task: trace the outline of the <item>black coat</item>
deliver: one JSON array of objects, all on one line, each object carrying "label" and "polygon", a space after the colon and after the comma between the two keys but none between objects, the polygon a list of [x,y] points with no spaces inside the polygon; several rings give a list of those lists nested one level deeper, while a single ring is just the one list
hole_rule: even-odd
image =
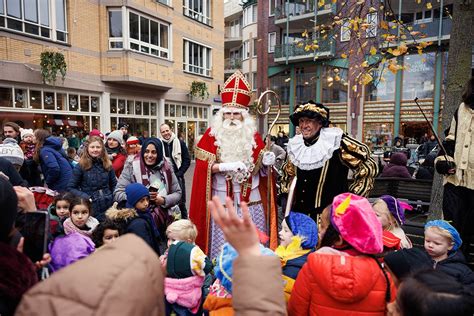
[{"label": "black coat", "polygon": [[435,269],[443,272],[455,278],[459,282],[468,287],[472,290],[474,290],[474,272],[468,267],[465,259],[463,255],[460,251],[456,251],[456,252],[450,255],[445,259],[437,263]]},{"label": "black coat", "polygon": [[177,139],[180,143],[182,160],[180,168],[177,168],[177,166],[174,161],[172,157],[173,142],[169,143],[162,141],[164,147],[165,155],[165,156],[171,160],[173,166],[173,170],[177,178],[182,178],[190,166],[191,161],[189,152],[187,147],[184,141]]},{"label": "black coat", "polygon": [[0,157],[0,170],[3,174],[9,178],[10,179],[8,179],[12,186],[23,186],[27,188],[28,184],[20,175],[11,162],[2,157]]},{"label": "black coat", "polygon": [[151,223],[143,217],[138,216],[132,219],[128,224],[126,230],[127,233],[133,233],[141,238],[154,250],[157,255],[160,255],[159,242],[160,237],[155,234]]}]

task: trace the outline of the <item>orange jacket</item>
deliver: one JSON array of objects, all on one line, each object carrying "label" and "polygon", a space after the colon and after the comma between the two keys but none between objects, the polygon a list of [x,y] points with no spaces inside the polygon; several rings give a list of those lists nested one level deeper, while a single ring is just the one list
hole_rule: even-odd
[{"label": "orange jacket", "polygon": [[[303,267],[296,280],[288,306],[289,315],[328,315],[332,316],[345,315],[384,315],[386,307],[387,281],[380,267],[373,258],[366,256],[351,256],[330,248],[324,248],[309,255],[307,263]],[[395,299],[396,290],[388,272],[385,273],[389,279],[390,301]]]}]

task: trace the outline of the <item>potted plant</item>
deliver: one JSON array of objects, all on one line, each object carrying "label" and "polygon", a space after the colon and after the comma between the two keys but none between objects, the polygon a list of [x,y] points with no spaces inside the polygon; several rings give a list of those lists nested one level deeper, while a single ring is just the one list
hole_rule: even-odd
[{"label": "potted plant", "polygon": [[191,84],[190,93],[190,97],[193,98],[201,98],[201,100],[207,99],[209,96],[208,88],[206,83],[205,82],[197,81],[193,81]]},{"label": "potted plant", "polygon": [[63,53],[59,51],[48,50],[42,52],[40,56],[40,62],[41,72],[43,83],[55,85],[58,73],[59,72],[63,81],[65,77],[67,69],[67,65],[65,61],[65,58]]}]

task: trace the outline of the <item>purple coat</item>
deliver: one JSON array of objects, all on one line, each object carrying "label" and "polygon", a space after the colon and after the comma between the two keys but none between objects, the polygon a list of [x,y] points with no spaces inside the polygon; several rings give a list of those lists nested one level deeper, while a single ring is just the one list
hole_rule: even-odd
[{"label": "purple coat", "polygon": [[403,152],[399,152],[391,155],[390,162],[387,166],[385,166],[380,177],[387,178],[391,177],[396,178],[412,178],[407,168],[407,157]]},{"label": "purple coat", "polygon": [[50,244],[49,251],[52,258],[51,265],[54,271],[58,270],[73,263],[78,260],[86,257],[95,251],[95,246],[93,242],[90,238],[79,233],[74,233],[57,238]]}]

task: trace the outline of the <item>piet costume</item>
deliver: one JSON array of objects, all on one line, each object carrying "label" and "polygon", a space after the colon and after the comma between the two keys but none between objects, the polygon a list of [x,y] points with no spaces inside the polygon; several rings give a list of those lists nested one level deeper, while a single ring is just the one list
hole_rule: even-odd
[{"label": "piet costume", "polygon": [[[321,130],[311,139],[304,139],[302,135],[297,135],[290,139],[287,146],[287,160],[283,166],[282,171],[280,193],[288,194],[286,213],[290,210],[306,214],[316,219],[316,215],[321,213],[323,209],[331,203],[334,197],[343,192],[349,192],[366,197],[373,187],[374,179],[378,172],[378,166],[371,156],[371,152],[367,146],[344,133],[340,128],[329,127],[329,109],[321,104],[310,101],[306,104],[300,105],[289,118],[295,126],[299,126],[299,119],[303,117],[319,120],[322,124]],[[354,172],[354,181],[349,187],[348,180],[348,173],[350,168]]]},{"label": "piet costume", "polygon": [[[211,258],[215,258],[220,252],[225,241],[222,231],[214,223],[211,218],[207,203],[214,196],[219,196],[224,205],[226,196],[231,197],[238,206],[242,200],[248,203],[251,218],[259,230],[269,235],[271,248],[275,249],[277,245],[277,225],[274,182],[271,178],[271,184],[268,188],[266,170],[262,162],[264,163],[265,145],[260,135],[255,130],[253,138],[244,146],[236,146],[235,150],[246,153],[250,157],[246,163],[247,169],[243,172],[222,172],[212,173],[212,166],[216,163],[223,166],[222,156],[223,155],[215,126],[210,126],[198,143],[195,150],[196,164],[193,181],[190,205],[190,218],[197,227],[199,233],[195,242]],[[237,71],[227,80],[221,93],[223,110],[219,111],[216,115],[222,115],[224,110],[247,112],[251,96],[251,89],[241,72]],[[244,120],[242,129],[248,125]],[[236,211],[241,214],[239,206]],[[267,195],[269,189],[271,194]]]}]

